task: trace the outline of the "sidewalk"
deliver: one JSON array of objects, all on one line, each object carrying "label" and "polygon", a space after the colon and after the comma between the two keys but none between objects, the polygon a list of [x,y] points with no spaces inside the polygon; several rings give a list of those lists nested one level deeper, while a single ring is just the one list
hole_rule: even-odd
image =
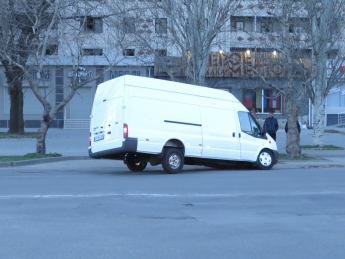
[{"label": "sidewalk", "polygon": [[[89,129],[75,130],[68,130],[53,128],[48,130],[46,138],[46,153],[58,153],[64,156],[88,156],[89,134]],[[15,155],[24,155],[28,153],[32,153],[36,152],[36,146],[37,140],[34,138],[22,139],[0,139],[0,143],[3,148],[0,149],[0,156]],[[26,132],[37,132],[37,129],[25,129]],[[0,129],[0,131],[5,132],[8,130],[6,129]]]},{"label": "sidewalk", "polygon": [[[323,167],[327,168],[336,167],[345,167],[345,127],[336,127],[328,126],[325,128],[324,141],[325,145],[332,145],[344,148],[344,150],[315,150],[303,149],[302,154],[318,157],[316,160],[299,161],[288,161],[280,160],[275,167],[292,168],[304,168]],[[278,150],[280,154],[286,154],[286,134],[284,130],[279,130],[277,134],[277,142]],[[303,129],[302,128],[300,136],[300,143],[303,147],[303,145],[312,145],[312,140],[313,130]]]},{"label": "sidewalk", "polygon": [[[46,141],[46,153],[58,153],[63,155],[59,158],[46,159],[37,161],[29,161],[25,163],[13,162],[12,166],[36,163],[69,160],[84,160],[88,158],[89,130],[85,129],[81,130],[68,130],[52,128],[48,130]],[[345,167],[345,150],[330,150],[326,151],[320,150],[302,150],[303,154],[311,155],[317,157],[317,160],[299,161],[288,161],[280,160],[273,168],[298,168],[321,167]],[[0,139],[1,148],[0,153],[1,156],[16,155],[24,155],[28,153],[34,153],[36,150],[36,139]],[[339,133],[330,133],[326,132],[324,136],[325,140],[325,144],[339,146],[345,148],[345,128],[331,127],[326,127],[326,131],[341,132]],[[286,147],[286,134],[284,130],[279,130],[277,133],[277,143],[279,154],[286,154],[285,145]],[[302,129],[301,134],[301,145],[312,145],[312,130]],[[36,132],[38,129],[26,129],[26,132]],[[5,132],[8,130],[6,129],[0,129],[0,131]],[[2,166],[6,166],[3,162]]]}]

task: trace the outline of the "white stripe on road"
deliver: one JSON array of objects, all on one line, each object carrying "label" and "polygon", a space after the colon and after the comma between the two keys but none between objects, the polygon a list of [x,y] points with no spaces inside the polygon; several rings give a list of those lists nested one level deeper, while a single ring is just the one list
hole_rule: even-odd
[{"label": "white stripe on road", "polygon": [[232,197],[242,197],[265,196],[303,196],[326,195],[344,195],[345,191],[331,191],[329,192],[304,192],[282,193],[251,193],[245,194],[241,193],[225,194],[220,193],[218,194],[167,194],[161,193],[163,194],[151,193],[120,193],[98,194],[64,194],[66,195],[60,194],[55,194],[33,195],[0,195],[0,199],[40,199],[38,198],[47,199],[72,198],[86,198],[109,197],[159,197],[207,197],[217,197],[221,198]]}]

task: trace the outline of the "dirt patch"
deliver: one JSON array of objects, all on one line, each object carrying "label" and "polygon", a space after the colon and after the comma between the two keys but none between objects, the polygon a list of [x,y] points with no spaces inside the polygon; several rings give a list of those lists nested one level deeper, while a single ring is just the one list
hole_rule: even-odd
[{"label": "dirt patch", "polygon": [[345,133],[341,132],[337,130],[331,129],[327,129],[329,130],[325,130],[325,133],[332,133],[337,134],[341,134],[345,135]]},{"label": "dirt patch", "polygon": [[326,133],[342,133],[337,130],[331,129],[329,129],[331,130],[325,130]]}]

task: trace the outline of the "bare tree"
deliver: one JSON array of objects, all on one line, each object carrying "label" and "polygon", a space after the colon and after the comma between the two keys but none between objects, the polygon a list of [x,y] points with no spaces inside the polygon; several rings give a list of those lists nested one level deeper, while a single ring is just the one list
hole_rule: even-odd
[{"label": "bare tree", "polygon": [[[260,79],[267,87],[276,89],[277,95],[269,98],[277,99],[284,95],[285,110],[287,117],[288,128],[286,144],[286,152],[291,157],[299,156],[301,152],[300,139],[297,124],[299,113],[306,95],[306,85],[310,78],[310,51],[301,36],[301,27],[305,21],[305,12],[299,13],[297,4],[293,4],[289,1],[270,1],[260,2],[256,4],[250,3],[250,18],[255,17],[256,28],[249,30],[242,29],[240,33],[247,33],[252,39],[253,52],[246,58],[242,60],[243,65],[251,72],[251,77]],[[275,65],[269,66],[267,60]],[[243,20],[244,16],[237,19]],[[236,17],[234,19],[236,23]]]},{"label": "bare tree", "polygon": [[[325,121],[325,103],[328,92],[333,87],[337,80],[342,75],[339,72],[339,66],[343,64],[343,58],[339,54],[344,52],[339,50],[343,47],[340,38],[343,32],[344,26],[341,25],[344,1],[340,0],[324,1],[291,1],[284,0],[280,1],[269,1],[261,2],[252,8],[252,12],[259,17],[262,16],[265,18],[258,18],[263,28],[262,35],[258,37],[255,33],[249,32],[255,39],[257,45],[267,49],[275,50],[284,61],[283,67],[286,72],[287,85],[283,91],[285,98],[288,126],[287,142],[286,151],[291,157],[299,154],[301,150],[299,144],[300,141],[296,123],[303,100],[303,96],[307,93],[312,102],[314,108],[313,131],[313,145],[324,146],[323,136]],[[270,87],[276,87],[271,81],[267,79],[261,71],[253,69],[263,80]],[[331,76],[327,79],[326,70],[327,66],[331,65],[333,69]],[[328,57],[332,58],[330,61]]]},{"label": "bare tree", "polygon": [[[341,0],[330,0],[308,1],[305,0],[304,2],[310,23],[310,44],[312,51],[312,80],[313,78],[312,84],[309,84],[309,96],[313,105],[313,146],[324,146],[325,109],[326,99],[329,92],[336,82],[339,77],[339,67],[344,61],[344,44],[341,36],[343,35],[345,27],[344,25],[344,7],[345,1]],[[328,64],[331,64],[333,73],[331,73],[330,78],[327,78],[327,68]],[[328,62],[328,58],[330,55],[330,62]]]},{"label": "bare tree", "polygon": [[[88,1],[39,0],[25,1],[31,5],[20,6],[24,16],[30,18],[31,33],[32,41],[27,43],[30,51],[25,63],[19,61],[21,57],[11,55],[12,53],[3,52],[3,56],[12,64],[21,70],[38,100],[39,100],[43,107],[43,113],[42,122],[37,134],[37,138],[36,153],[45,154],[46,150],[45,138],[48,130],[57,113],[70,101],[78,89],[102,76],[105,73],[121,59],[116,53],[112,52],[107,49],[98,55],[93,52],[90,56],[90,51],[96,51],[95,46],[103,46],[107,43],[102,32],[104,26],[106,30],[108,27],[103,24],[103,20],[105,20],[113,15],[104,11],[99,3]],[[55,91],[55,89],[48,89],[48,91],[41,91],[40,85],[44,68],[47,64],[52,64],[56,67],[69,65],[72,77],[70,84],[64,86],[67,90],[61,102],[53,103],[48,98],[51,91]],[[88,76],[85,70],[85,66],[93,67],[103,65],[103,71],[92,76]],[[53,46],[59,46],[59,50],[58,55],[47,55],[48,49]]]},{"label": "bare tree", "polygon": [[[10,114],[9,133],[24,134],[24,124],[23,111],[24,99],[22,87],[22,81],[24,73],[16,63],[24,67],[30,54],[31,46],[34,39],[33,34],[34,25],[32,17],[36,14],[30,11],[32,6],[36,5],[36,2],[30,1],[15,0],[11,1],[1,0],[0,20],[1,18],[0,27],[0,60],[5,69],[5,73],[8,84],[8,93],[10,96]],[[47,5],[38,7],[42,9],[47,8]],[[12,62],[14,60],[17,62]]]},{"label": "bare tree", "polygon": [[[160,1],[142,1],[128,12],[126,17],[132,18],[135,25],[135,30],[131,31],[124,31],[131,40],[130,44],[138,49],[142,52],[155,57],[155,71],[160,70],[165,72],[172,80],[176,80],[176,77],[182,77],[195,84],[200,85],[205,85],[205,78],[210,51],[215,48],[218,50],[222,47],[220,34],[230,29],[226,26],[229,22],[231,15],[235,13],[242,1],[234,0],[227,1],[221,0],[215,0],[211,1],[203,0],[164,0]],[[122,8],[117,5],[112,4],[109,8]],[[157,77],[161,74],[155,74]],[[134,3],[130,4],[134,7]]]}]

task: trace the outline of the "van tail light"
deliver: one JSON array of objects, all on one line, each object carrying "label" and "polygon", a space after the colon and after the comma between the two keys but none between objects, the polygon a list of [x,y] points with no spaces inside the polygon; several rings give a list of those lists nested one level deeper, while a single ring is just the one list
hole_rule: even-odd
[{"label": "van tail light", "polygon": [[91,143],[92,135],[90,131],[89,140],[89,146],[91,146]]},{"label": "van tail light", "polygon": [[125,122],[125,124],[123,124],[123,137],[126,138],[128,137],[128,126]]}]

